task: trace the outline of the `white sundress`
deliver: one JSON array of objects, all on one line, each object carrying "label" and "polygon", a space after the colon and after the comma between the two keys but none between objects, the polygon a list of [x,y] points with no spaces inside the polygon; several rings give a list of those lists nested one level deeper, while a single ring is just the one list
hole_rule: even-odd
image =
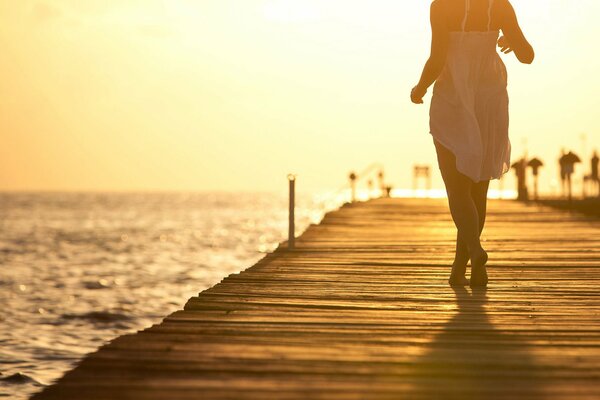
[{"label": "white sundress", "polygon": [[490,31],[493,0],[488,0],[488,30],[484,32],[466,32],[465,28],[470,9],[470,1],[466,0],[465,14],[461,32],[451,32],[449,48],[445,66],[434,86],[430,112],[430,132],[435,139],[455,155],[457,170],[475,182],[499,178],[510,169],[510,159],[511,147],[508,135],[509,118],[508,113],[507,75],[505,66],[496,50],[499,30]]}]

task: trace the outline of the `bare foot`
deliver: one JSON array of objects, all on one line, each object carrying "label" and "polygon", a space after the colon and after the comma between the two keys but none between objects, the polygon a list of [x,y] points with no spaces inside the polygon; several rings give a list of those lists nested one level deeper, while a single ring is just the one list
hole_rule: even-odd
[{"label": "bare foot", "polygon": [[465,276],[461,276],[455,277],[451,275],[448,281],[448,282],[451,287],[460,286],[466,286],[470,285],[470,281]]},{"label": "bare foot", "polygon": [[451,286],[465,286],[469,285],[469,280],[465,277],[466,269],[466,265],[462,265],[458,266],[459,265],[454,264],[452,268],[451,274],[448,281]]},{"label": "bare foot", "polygon": [[472,258],[471,264],[472,266],[471,271],[471,275],[470,284],[471,288],[478,287],[486,287],[488,282],[488,277],[486,268],[486,264],[488,260],[488,254],[482,249],[480,254]]}]

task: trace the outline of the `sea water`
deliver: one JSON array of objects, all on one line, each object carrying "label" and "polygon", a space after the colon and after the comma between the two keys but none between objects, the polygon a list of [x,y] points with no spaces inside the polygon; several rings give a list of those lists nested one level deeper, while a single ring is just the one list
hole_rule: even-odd
[{"label": "sea water", "polygon": [[[172,312],[182,308],[188,298],[217,283],[226,276],[251,266],[286,237],[288,228],[287,199],[284,195],[244,193],[0,193],[0,397],[24,399],[56,380],[84,356],[115,337],[151,326]],[[297,233],[321,218],[327,206],[310,198],[299,197],[297,210]]]}]

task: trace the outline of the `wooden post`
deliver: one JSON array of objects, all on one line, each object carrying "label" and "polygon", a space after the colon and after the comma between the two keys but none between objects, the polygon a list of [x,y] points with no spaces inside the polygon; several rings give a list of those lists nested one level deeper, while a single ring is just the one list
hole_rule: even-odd
[{"label": "wooden post", "polygon": [[289,188],[289,219],[288,242],[288,249],[294,249],[295,245],[295,186],[296,176],[292,174],[288,174]]},{"label": "wooden post", "polygon": [[351,172],[349,176],[350,183],[351,189],[351,201],[353,204],[356,200],[356,182],[357,176],[355,172]]}]

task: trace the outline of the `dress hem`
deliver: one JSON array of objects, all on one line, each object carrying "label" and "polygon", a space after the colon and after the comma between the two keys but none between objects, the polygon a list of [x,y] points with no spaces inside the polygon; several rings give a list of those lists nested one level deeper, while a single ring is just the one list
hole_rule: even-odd
[{"label": "dress hem", "polygon": [[481,179],[479,176],[479,179],[475,179],[469,174],[464,172],[459,166],[458,158],[456,155],[456,151],[450,146],[449,146],[444,142],[436,137],[432,131],[430,134],[435,142],[436,141],[444,147],[454,155],[455,159],[455,164],[457,171],[467,177],[475,183],[480,183],[478,182],[486,181],[497,180],[501,178],[510,170],[508,169],[497,176],[493,176],[488,179]]}]

